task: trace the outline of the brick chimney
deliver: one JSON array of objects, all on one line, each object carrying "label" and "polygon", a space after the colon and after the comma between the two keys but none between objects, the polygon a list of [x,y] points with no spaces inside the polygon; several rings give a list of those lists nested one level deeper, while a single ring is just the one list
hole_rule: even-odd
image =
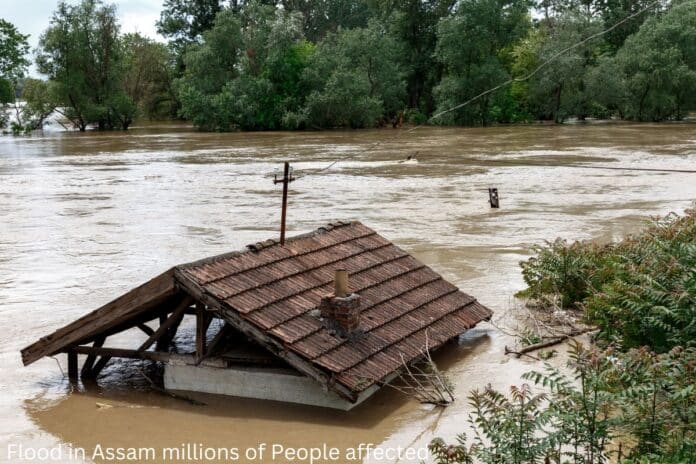
[{"label": "brick chimney", "polygon": [[341,335],[349,335],[356,332],[360,324],[360,312],[361,308],[360,295],[353,293],[349,293],[349,287],[348,272],[344,269],[339,269],[335,271],[334,290],[334,294],[322,298],[319,308],[321,316],[327,320],[329,327],[341,332]]}]

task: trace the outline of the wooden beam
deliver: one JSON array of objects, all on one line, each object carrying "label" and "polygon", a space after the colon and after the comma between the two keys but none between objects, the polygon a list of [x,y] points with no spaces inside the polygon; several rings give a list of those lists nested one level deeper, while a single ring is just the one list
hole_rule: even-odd
[{"label": "wooden beam", "polygon": [[[167,316],[183,299],[186,293],[182,291],[177,292],[156,306],[113,327],[99,334],[109,337],[115,334],[127,331],[133,328],[137,328],[137,324],[145,324],[157,319],[162,315],[166,321]],[[84,345],[91,342],[94,338],[85,338],[75,343],[75,345]]]},{"label": "wooden beam", "polygon": [[68,366],[68,377],[71,383],[76,384],[78,380],[78,359],[77,352],[73,351],[69,351],[67,354]]},{"label": "wooden beam", "polygon": [[154,330],[145,324],[143,323],[139,324],[136,326],[147,335],[150,336],[154,334]]},{"label": "wooden beam", "polygon": [[197,363],[200,363],[203,359],[206,353],[206,338],[207,330],[210,324],[211,318],[205,308],[205,305],[201,303],[196,303],[196,355]]},{"label": "wooden beam", "polygon": [[207,348],[205,355],[206,358],[214,354],[214,353],[230,331],[232,327],[226,322],[225,322],[213,339]]},{"label": "wooden beam", "polygon": [[205,291],[202,287],[192,280],[186,277],[180,269],[175,269],[175,278],[184,289],[198,301],[217,311],[219,315],[235,328],[248,336],[302,373],[314,379],[328,389],[332,390],[348,401],[355,402],[358,395],[347,387],[333,380],[331,376],[298,355],[286,349],[281,342],[273,338],[260,329],[244,319],[237,311],[229,307]]},{"label": "wooden beam", "polygon": [[110,360],[111,356],[106,355],[102,355],[96,363],[92,369],[91,378],[96,379],[107,364]]},{"label": "wooden beam", "polygon": [[[81,377],[89,378],[92,370],[93,365],[96,359],[96,355],[90,353],[83,364],[81,371]],[[98,336],[95,340],[92,346],[95,347],[102,347],[105,341],[106,337],[102,336]]]},{"label": "wooden beam", "polygon": [[165,322],[139,347],[138,351],[142,352],[148,349],[151,345],[157,341],[171,328],[181,322],[185,312],[187,309],[194,301],[188,294]]},{"label": "wooden beam", "polygon": [[128,349],[96,347],[86,346],[76,346],[69,349],[75,353],[86,354],[93,354],[105,357],[106,356],[113,358],[144,359],[158,361],[167,361],[171,357],[169,353],[149,351],[141,351]]},{"label": "wooden beam", "polygon": [[21,351],[23,364],[28,365],[45,356],[60,352],[82,340],[93,337],[153,307],[167,299],[178,291],[173,276],[173,269],[160,275],[68,325],[43,338]]}]

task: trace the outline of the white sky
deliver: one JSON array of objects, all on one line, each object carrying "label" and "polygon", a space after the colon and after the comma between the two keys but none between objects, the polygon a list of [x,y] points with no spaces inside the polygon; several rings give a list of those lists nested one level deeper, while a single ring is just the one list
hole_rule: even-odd
[{"label": "white sky", "polygon": [[[40,34],[48,27],[50,19],[60,0],[0,0],[0,17],[14,24],[22,34],[30,34],[29,42],[32,52],[37,45]],[[122,32],[138,32],[148,37],[159,40],[164,39],[157,34],[155,23],[159,18],[163,0],[107,0],[103,3],[116,5]],[[80,0],[67,0],[67,4],[77,4]],[[37,75],[33,66],[30,70],[30,74]]]}]

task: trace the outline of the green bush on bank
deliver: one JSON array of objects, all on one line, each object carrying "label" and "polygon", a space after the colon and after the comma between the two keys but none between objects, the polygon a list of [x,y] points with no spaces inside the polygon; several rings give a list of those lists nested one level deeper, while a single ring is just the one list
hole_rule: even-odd
[{"label": "green bush on bank", "polygon": [[559,240],[537,248],[534,256],[521,264],[523,277],[528,287],[518,295],[528,299],[528,304],[582,310],[587,322],[598,326],[601,344],[587,348],[575,342],[570,345],[569,375],[548,365],[541,371],[528,372],[524,377],[546,392],[537,394],[528,386],[512,387],[509,396],[490,388],[472,393],[468,399],[474,410],[470,417],[471,439],[462,434],[453,445],[436,438],[429,446],[437,464],[484,463],[489,464],[575,463],[594,464],[617,462],[636,464],[696,464],[696,209],[680,215],[672,214],[655,220],[642,232],[618,242],[602,245],[589,242],[569,243]]},{"label": "green bush on bank", "polygon": [[556,302],[563,308],[582,309],[587,322],[599,327],[599,337],[607,342],[615,343],[624,348],[647,346],[657,352],[665,352],[676,346],[696,346],[696,210],[691,209],[680,216],[673,214],[653,221],[651,225],[641,233],[616,243],[601,245],[589,242],[569,243],[559,240],[536,249],[536,255],[521,264],[523,276],[528,288],[517,294],[534,304],[547,305]]},{"label": "green bush on bank", "polygon": [[528,384],[511,388],[508,395],[488,387],[469,396],[469,403],[474,409],[469,418],[471,439],[462,433],[452,445],[439,438],[430,443],[429,448],[437,464],[505,464],[572,463],[595,464],[614,462],[637,464],[658,463],[696,464],[696,349],[675,348],[667,353],[657,355],[646,349],[633,349],[623,354],[611,348],[604,350],[575,343],[570,346],[569,376],[548,365],[543,370],[528,372],[524,377],[546,392],[537,394]]}]

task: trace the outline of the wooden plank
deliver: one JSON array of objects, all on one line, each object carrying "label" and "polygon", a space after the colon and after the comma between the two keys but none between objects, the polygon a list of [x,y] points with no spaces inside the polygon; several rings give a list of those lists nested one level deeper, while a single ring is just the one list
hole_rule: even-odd
[{"label": "wooden plank", "polygon": [[202,287],[187,277],[184,273],[177,269],[174,274],[178,282],[186,291],[196,299],[214,310],[236,329],[242,332],[277,356],[282,359],[302,373],[314,379],[328,389],[332,390],[345,399],[352,402],[357,401],[357,394],[347,387],[334,381],[332,376],[323,371],[293,352],[289,351],[277,340],[269,336],[263,331],[242,318],[238,312],[228,307],[217,299],[206,293]]},{"label": "wooden plank", "polygon": [[194,301],[190,296],[186,296],[180,304],[163,324],[141,345],[137,351],[142,352],[148,349],[151,345],[157,341],[172,327],[180,322],[188,308]]},{"label": "wooden plank", "polygon": [[145,324],[143,323],[139,324],[136,326],[147,335],[150,336],[151,336],[154,334],[154,330]]},{"label": "wooden plank", "polygon": [[74,353],[99,355],[104,357],[117,358],[144,359],[158,361],[167,361],[170,357],[169,353],[150,351],[141,351],[128,349],[96,347],[86,346],[76,346],[69,349]]},{"label": "wooden plank", "polygon": [[101,356],[92,369],[91,378],[96,379],[107,364],[110,360],[112,356]]},{"label": "wooden plank", "polygon": [[[90,377],[93,365],[96,359],[96,355],[90,353],[87,358],[83,364],[81,371],[81,377],[86,378]],[[93,343],[93,347],[102,347],[105,341],[106,337],[102,336],[98,336]]]},{"label": "wooden plank", "polygon": [[173,268],[160,275],[72,323],[67,325],[34,343],[26,347],[21,351],[23,364],[28,365],[45,356],[60,352],[79,341],[103,332],[146,310],[150,309],[177,292],[173,276],[174,272]]},{"label": "wooden plank", "polygon": [[226,323],[220,329],[211,342],[207,348],[205,355],[205,357],[209,357],[214,354],[217,349],[222,342],[226,337],[231,330],[230,324]]}]

